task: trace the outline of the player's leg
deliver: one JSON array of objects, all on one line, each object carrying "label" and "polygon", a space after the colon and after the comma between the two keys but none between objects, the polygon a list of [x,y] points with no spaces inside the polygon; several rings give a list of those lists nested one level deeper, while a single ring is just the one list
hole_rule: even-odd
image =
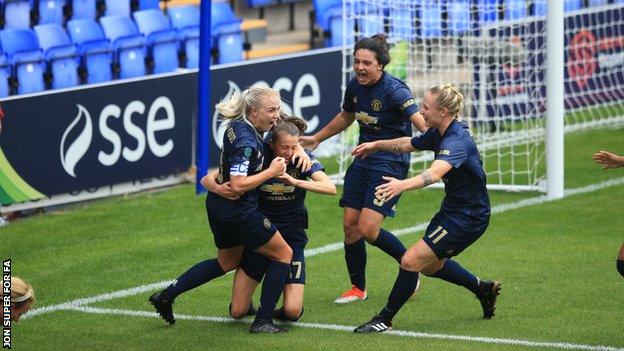
[{"label": "player's leg", "polygon": [[620,249],[617,261],[617,269],[620,274],[624,277],[624,244],[623,244]]},{"label": "player's leg", "polygon": [[435,265],[424,267],[419,271],[426,275],[441,279],[460,286],[464,287],[475,294],[480,301],[483,311],[483,317],[488,319],[494,316],[496,300],[501,288],[500,282],[496,281],[482,281],[472,273],[450,258],[460,253],[472,244],[484,233],[488,223],[485,220],[481,226],[475,226],[474,230],[463,230],[455,225],[443,216],[436,216],[428,228],[423,240],[430,249],[441,259],[439,265]]},{"label": "player's leg", "polygon": [[385,306],[380,313],[368,322],[353,330],[357,333],[367,333],[382,332],[391,329],[392,325],[392,320],[404,304],[410,298],[417,286],[418,280],[418,272],[425,267],[438,264],[439,260],[426,244],[421,240],[406,251],[402,258],[399,272]]},{"label": "player's leg", "polygon": [[252,301],[252,297],[255,290],[258,285],[262,280],[270,262],[267,258],[250,250],[245,249],[239,267],[236,271],[233,283],[231,304],[229,308],[230,314],[233,318],[237,319],[256,314],[257,312],[253,306]]},{"label": "player's leg", "polygon": [[293,258],[291,264],[290,271],[284,289],[283,300],[284,306],[275,311],[275,318],[282,320],[293,321],[297,321],[302,315],[304,310],[303,306],[304,294],[304,290],[306,278],[306,266],[304,252],[305,245],[293,245]]},{"label": "player's leg", "polygon": [[366,246],[365,240],[358,231],[358,224],[366,190],[366,170],[361,167],[351,163],[345,175],[343,193],[340,200],[340,206],[344,208],[343,222],[344,238],[345,260],[352,288],[346,291],[333,302],[337,303],[347,303],[366,299],[366,282],[365,271],[367,259]]},{"label": "player's leg", "polygon": [[215,259],[206,260],[199,263],[190,268],[165,289],[150,296],[149,301],[155,308],[158,313],[167,323],[171,324],[175,323],[172,306],[176,297],[185,292],[208,282],[213,279],[223,275],[237,267],[239,261],[243,250],[243,246],[236,246],[230,248],[218,249],[218,257]]},{"label": "player's leg", "polygon": [[360,216],[361,211],[350,207],[344,207],[343,225],[345,236],[344,248],[345,252],[345,261],[351,284],[351,289],[346,291],[333,302],[337,303],[349,303],[366,299],[366,277],[365,273],[367,258],[365,239],[358,234],[357,224]]},{"label": "player's leg", "polygon": [[271,261],[267,269],[262,287],[260,302],[260,306],[250,330],[253,333],[273,333],[284,332],[285,330],[274,325],[272,321],[276,304],[283,290],[288,273],[292,256],[292,250],[285,241],[277,229],[269,241],[255,250],[258,253],[268,257]]},{"label": "player's leg", "polygon": [[396,236],[380,227],[383,223],[385,216],[376,210],[368,208],[363,208],[360,215],[358,225],[358,230],[366,240],[369,243],[377,247],[392,257],[399,263],[406,250],[405,246],[401,242]]}]

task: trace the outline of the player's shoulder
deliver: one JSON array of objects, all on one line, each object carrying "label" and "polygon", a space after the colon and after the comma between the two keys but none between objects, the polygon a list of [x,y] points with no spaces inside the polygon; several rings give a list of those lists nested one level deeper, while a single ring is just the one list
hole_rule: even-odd
[{"label": "player's shoulder", "polygon": [[243,143],[248,144],[255,144],[259,143],[257,133],[253,127],[246,122],[242,120],[233,120],[229,122],[225,132],[226,140],[231,144]]}]

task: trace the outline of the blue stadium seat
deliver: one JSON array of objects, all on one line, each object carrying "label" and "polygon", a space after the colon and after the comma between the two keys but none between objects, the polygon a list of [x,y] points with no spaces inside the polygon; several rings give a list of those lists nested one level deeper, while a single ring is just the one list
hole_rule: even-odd
[{"label": "blue stadium seat", "polygon": [[405,6],[398,6],[390,8],[389,12],[390,28],[390,39],[395,40],[408,40],[416,34],[415,21],[416,16],[413,7],[407,5]]},{"label": "blue stadium seat", "polygon": [[440,2],[433,0],[420,0],[419,15],[421,26],[421,31],[420,36],[427,39],[438,38],[442,36],[442,8]]},{"label": "blue stadium seat", "polygon": [[186,68],[198,68],[199,62],[200,12],[199,7],[192,5],[188,5],[186,6],[178,6],[169,8],[168,13],[172,27],[176,29],[186,58]]},{"label": "blue stadium seat", "polygon": [[81,65],[84,70],[86,83],[95,83],[113,80],[111,68],[113,61],[113,56],[110,46],[110,42],[105,36],[99,24],[93,20],[89,19],[76,19],[67,22],[67,29],[72,42],[77,45],[77,49],[81,59]]},{"label": "blue stadium seat", "polygon": [[356,4],[356,10],[358,14],[357,26],[360,38],[368,37],[380,33],[384,33],[385,28],[384,18],[385,20],[384,8],[373,3]]},{"label": "blue stadium seat", "polygon": [[138,3],[138,10],[155,9],[160,9],[160,0],[139,0]]},{"label": "blue stadium seat", "polygon": [[105,16],[121,16],[130,17],[131,11],[131,4],[130,0],[105,0],[106,11],[105,12]]},{"label": "blue stadium seat", "polygon": [[524,0],[504,0],[505,10],[505,20],[513,20],[522,19],[527,16],[527,2]]},{"label": "blue stadium seat", "polygon": [[247,3],[249,7],[254,8],[264,7],[272,5],[275,5],[279,3],[279,0],[247,0]]},{"label": "blue stadium seat", "polygon": [[330,17],[335,15],[329,11],[331,10],[335,10],[339,8],[341,13],[342,9],[342,0],[313,0],[313,4],[316,18],[316,23],[321,29],[325,31],[329,31],[330,27]]},{"label": "blue stadium seat", "polygon": [[0,97],[5,97],[9,95],[10,91],[9,80],[11,76],[11,68],[4,53],[0,53]]},{"label": "blue stadium seat", "polygon": [[536,0],[534,1],[533,14],[535,16],[546,16],[547,14],[547,0]]},{"label": "blue stadium seat", "polygon": [[96,0],[71,0],[72,14],[72,19],[88,19],[95,20],[97,16],[97,9]]},{"label": "blue stadium seat", "polygon": [[[343,31],[344,25],[342,17],[342,10],[335,9],[329,12],[336,12],[334,16],[330,14],[329,19],[329,27],[330,37],[328,41],[329,46],[343,46]],[[354,42],[354,35],[353,31],[354,25],[354,21],[351,19],[349,19],[346,26],[347,29],[346,46],[351,46]]]},{"label": "blue stadium seat", "polygon": [[160,9],[148,9],[134,12],[133,16],[140,32],[146,37],[146,42],[149,48],[154,65],[153,72],[158,73],[168,72],[176,70],[179,66],[178,56],[179,46],[175,30],[171,28],[169,21]]},{"label": "blue stadium seat", "polygon": [[34,27],[40,46],[44,53],[44,56],[47,62],[47,72],[51,75],[52,81],[52,88],[56,89],[77,86],[79,82],[78,70],[79,66],[79,59],[75,45],[70,41],[69,37],[61,25],[54,23],[41,24]]},{"label": "blue stadium seat", "polygon": [[467,33],[471,28],[471,21],[470,4],[469,0],[454,0],[450,3],[447,3],[448,23],[448,28],[450,33],[455,35]]},{"label": "blue stadium seat", "polygon": [[111,45],[114,55],[114,63],[119,69],[118,74],[119,78],[128,78],[144,76],[146,74],[145,59],[146,55],[145,40],[134,23],[129,17],[121,16],[105,16],[99,19],[102,27],[107,38],[111,41]]},{"label": "blue stadium seat", "polygon": [[590,7],[597,6],[603,6],[608,4],[610,2],[607,0],[589,0],[588,3],[588,4]]},{"label": "blue stadium seat", "polygon": [[582,0],[564,0],[564,8],[565,12],[567,12],[579,10],[583,8]]},{"label": "blue stadium seat", "polygon": [[477,6],[478,10],[478,19],[479,25],[486,25],[490,23],[498,21],[498,0],[478,0]]},{"label": "blue stadium seat", "polygon": [[46,68],[44,57],[34,32],[28,28],[24,29],[18,28],[8,28],[0,31],[0,44],[7,57],[7,61],[12,67],[12,77],[17,79],[17,94],[23,94],[41,91],[45,89],[44,75]]},{"label": "blue stadium seat", "polygon": [[211,48],[217,49],[218,54],[216,58],[217,63],[225,63],[241,61],[243,53],[243,35],[240,27],[241,19],[236,17],[228,2],[212,2],[211,7]]},{"label": "blue stadium seat", "polygon": [[38,9],[39,11],[39,24],[53,23],[62,24],[64,23],[64,8],[66,4],[66,0],[40,0]]},{"label": "blue stadium seat", "polygon": [[31,18],[31,12],[33,9],[33,5],[34,5],[32,0],[4,0],[5,28],[30,28]]}]

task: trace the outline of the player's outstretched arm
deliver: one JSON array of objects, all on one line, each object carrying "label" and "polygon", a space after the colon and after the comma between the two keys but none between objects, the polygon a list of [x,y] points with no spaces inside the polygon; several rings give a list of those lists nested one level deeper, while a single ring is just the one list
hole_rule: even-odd
[{"label": "player's outstretched arm", "polygon": [[231,189],[230,182],[227,182],[222,184],[218,184],[216,180],[218,175],[218,170],[213,170],[203,177],[200,181],[201,185],[207,190],[211,192],[215,193],[222,197],[232,200],[238,199],[241,195],[236,193]]},{"label": "player's outstretched arm", "polygon": [[320,143],[333,136],[341,132],[351,125],[355,119],[354,114],[349,112],[341,111],[324,127],[318,132],[311,136],[302,136],[300,139],[301,144],[304,148],[312,150],[316,149]]},{"label": "player's outstretched arm", "polygon": [[424,133],[428,128],[421,112],[420,111],[415,113],[410,117],[410,120],[414,127],[415,127],[422,133]]},{"label": "player's outstretched arm", "polygon": [[321,194],[331,195],[335,195],[337,192],[336,187],[331,180],[327,174],[323,171],[317,171],[312,174],[310,179],[306,180],[302,179],[297,179],[291,176],[286,173],[282,176],[277,178],[286,184],[295,186],[302,189]]},{"label": "player's outstretched arm", "polygon": [[372,142],[363,143],[356,146],[353,150],[351,154],[355,157],[360,157],[363,159],[372,153],[376,151],[385,151],[397,153],[405,153],[410,152],[416,150],[411,144],[411,137],[403,137],[389,140],[380,140]]},{"label": "player's outstretched arm", "polygon": [[278,177],[284,174],[286,170],[286,163],[284,157],[275,157],[268,168],[256,174],[250,176],[246,175],[233,175],[231,172],[230,181],[232,190],[237,193],[243,193],[252,190],[271,178]]},{"label": "player's outstretched arm", "polygon": [[446,173],[452,169],[451,164],[445,161],[439,160],[434,160],[430,167],[418,175],[404,180],[400,180],[392,177],[382,177],[387,182],[376,187],[376,197],[381,200],[387,201],[407,190],[422,188],[439,181]]}]

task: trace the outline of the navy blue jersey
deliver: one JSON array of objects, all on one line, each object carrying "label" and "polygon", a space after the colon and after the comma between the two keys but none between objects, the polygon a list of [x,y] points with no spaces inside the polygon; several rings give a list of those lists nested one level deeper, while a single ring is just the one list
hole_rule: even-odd
[{"label": "navy blue jersey", "polygon": [[462,122],[454,120],[448,127],[443,136],[435,128],[431,128],[422,135],[411,139],[411,145],[415,148],[421,150],[430,150],[434,152],[436,160],[442,160],[451,164],[452,168],[442,179],[445,184],[445,196],[443,200],[441,209],[445,212],[459,224],[465,226],[476,220],[480,221],[489,218],[490,212],[489,198],[486,186],[486,177],[480,155],[468,126]]},{"label": "navy blue jersey", "polygon": [[[278,229],[284,238],[288,243],[295,242],[307,242],[304,231],[308,226],[308,216],[305,202],[306,190],[291,185],[287,185],[277,179],[273,178],[268,180],[259,187],[259,205],[261,212],[267,216]],[[309,171],[303,172],[291,163],[288,164],[286,172],[294,178],[304,180],[310,177],[314,173],[320,171],[324,171],[322,164],[308,153],[312,161],[312,166]],[[273,157],[270,147],[265,147],[265,167],[268,167]]]},{"label": "navy blue jersey", "polygon": [[[262,137],[251,124],[244,120],[233,120],[228,125],[225,132],[223,140],[223,146],[219,160],[219,173],[217,179],[217,183],[221,184],[230,181],[231,176],[246,176],[258,173],[262,170],[264,157],[263,156],[264,151]],[[251,213],[257,211],[258,207],[258,197],[256,189],[245,192],[238,200],[229,200],[213,193],[208,192],[209,202],[212,207],[212,213],[214,213],[222,219],[231,219],[244,218]]]},{"label": "navy blue jersey", "polygon": [[[360,85],[355,78],[350,81],[346,89],[342,109],[346,112],[353,113],[359,125],[359,143],[391,139],[408,136],[412,136],[412,125],[409,119],[414,113],[418,112],[418,108],[411,92],[407,85],[400,80],[384,72],[380,80],[373,85],[369,86]],[[365,159],[356,158],[354,161],[366,168],[384,170],[383,165],[386,161],[409,163],[409,153],[398,154],[390,152],[380,151],[370,155]]]}]

